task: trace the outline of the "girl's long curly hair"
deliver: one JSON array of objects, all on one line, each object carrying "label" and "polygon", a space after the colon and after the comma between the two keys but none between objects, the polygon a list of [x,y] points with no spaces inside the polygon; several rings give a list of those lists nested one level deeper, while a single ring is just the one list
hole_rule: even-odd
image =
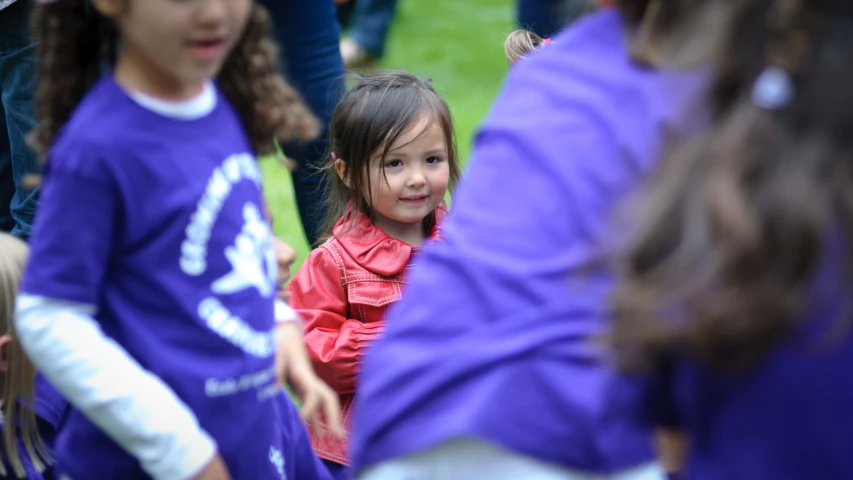
[{"label": "girl's long curly hair", "polygon": [[[843,231],[845,261],[849,263],[853,222],[853,96],[853,3],[848,0],[727,0],[728,26],[718,52],[710,97],[713,119],[701,137],[670,150],[647,191],[636,237],[621,263],[621,277],[614,299],[615,315],[612,341],[619,364],[626,369],[655,368],[671,354],[688,355],[716,368],[735,370],[753,367],[800,324],[805,314],[809,290],[826,252],[827,240],[834,231]],[[776,75],[775,89],[788,87],[793,95],[774,106],[760,101],[769,75]]]},{"label": "girl's long curly hair", "polygon": [[[39,81],[36,96],[38,124],[30,135],[30,144],[42,156],[46,155],[60,130],[87,92],[105,71],[105,66],[114,64],[118,54],[119,34],[111,23],[88,4],[88,0],[63,0],[38,6],[34,14],[33,29],[38,39]],[[244,33],[228,57],[218,77],[218,85],[237,110],[256,154],[261,155],[276,152],[276,140],[309,140],[320,134],[319,124],[299,95],[280,75],[277,47],[269,37],[270,17],[261,5],[253,5]]]}]

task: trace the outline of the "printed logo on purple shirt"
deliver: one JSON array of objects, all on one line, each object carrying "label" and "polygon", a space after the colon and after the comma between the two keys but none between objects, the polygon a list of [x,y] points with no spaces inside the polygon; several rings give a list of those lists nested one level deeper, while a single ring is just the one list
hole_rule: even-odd
[{"label": "printed logo on purple shirt", "polygon": [[[251,356],[262,358],[274,357],[275,352],[274,331],[257,331],[242,319],[231,313],[217,296],[236,293],[249,289],[256,289],[263,298],[271,298],[275,294],[277,269],[272,246],[272,234],[258,206],[247,201],[242,207],[243,225],[231,244],[225,248],[224,255],[231,267],[229,272],[213,281],[210,287],[210,294],[200,301],[197,308],[198,316],[210,330]],[[261,175],[255,159],[250,153],[232,155],[213,171],[207,183],[204,194],[198,203],[185,232],[186,236],[181,245],[180,267],[185,274],[195,277],[203,275],[207,269],[208,245],[213,227],[235,184],[248,179],[261,189]],[[223,379],[209,378],[205,383],[205,394],[210,397],[229,395],[266,385],[259,393],[259,398],[265,398],[275,394],[274,372],[271,368],[234,378]]]}]

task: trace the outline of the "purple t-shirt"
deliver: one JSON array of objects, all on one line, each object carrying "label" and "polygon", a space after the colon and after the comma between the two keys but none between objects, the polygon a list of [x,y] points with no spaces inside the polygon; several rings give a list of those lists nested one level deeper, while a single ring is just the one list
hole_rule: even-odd
[{"label": "purple t-shirt", "polygon": [[[274,326],[273,307],[276,273],[269,230],[263,217],[260,172],[239,118],[226,98],[219,93],[214,110],[193,120],[165,117],[135,103],[108,74],[92,88],[63,129],[50,153],[31,248],[31,257],[21,289],[24,293],[98,306],[96,318],[106,335],[114,339],[144,368],[161,378],[195,413],[203,429],[213,437],[234,479],[282,479],[270,453],[282,450],[282,437],[271,397],[280,393],[274,378]],[[145,478],[137,462],[75,409],[57,440],[56,455],[60,470],[75,479],[92,478]]]},{"label": "purple t-shirt", "polygon": [[386,335],[371,348],[363,366],[354,426],[352,460],[357,471],[395,457],[422,451],[452,438],[475,437],[536,458],[575,469],[605,473],[639,465],[654,458],[650,430],[636,416],[643,384],[616,374],[603,359],[594,337],[606,329],[608,298],[615,283],[607,262],[612,211],[652,168],[666,130],[685,128],[683,106],[698,93],[700,83],[695,75],[653,72],[629,61],[623,21],[615,10],[604,10],[582,19],[545,49],[516,64],[495,107],[477,136],[472,163],[454,199],[453,211],[444,226],[444,241],[426,247],[402,299],[389,310]]},{"label": "purple t-shirt", "polygon": [[849,321],[850,284],[845,262],[839,260],[846,244],[835,236],[827,242],[828,253],[812,287],[803,326],[769,354],[767,359],[751,370],[737,374],[715,372],[683,358],[671,361],[653,389],[648,408],[654,422],[684,430],[689,436],[690,454],[681,478],[692,480],[744,480],[763,479],[784,480],[853,478],[853,416],[849,413],[853,400],[853,386],[849,378],[853,357],[853,335],[838,323]]}]

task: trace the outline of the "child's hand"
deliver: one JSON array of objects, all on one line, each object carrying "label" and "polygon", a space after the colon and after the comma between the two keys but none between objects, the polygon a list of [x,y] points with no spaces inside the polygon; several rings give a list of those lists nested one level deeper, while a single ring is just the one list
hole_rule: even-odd
[{"label": "child's hand", "polygon": [[294,322],[287,322],[278,326],[278,342],[276,365],[276,372],[279,382],[290,386],[302,403],[300,411],[303,420],[310,424],[316,433],[321,433],[320,423],[324,420],[331,433],[339,438],[344,436],[340,413],[340,406],[337,396],[333,390],[315,374],[304,345],[302,333],[298,324]]},{"label": "child's hand", "polygon": [[231,476],[223,459],[218,452],[213,458],[203,469],[203,470],[193,477],[192,480],[231,480]]},{"label": "child's hand", "polygon": [[[292,247],[275,237],[273,240],[273,245],[275,253],[277,266],[277,275],[278,285],[282,285],[290,279],[291,275],[291,267],[296,258],[296,252]],[[284,301],[288,302],[290,298],[289,292],[284,289],[280,289],[277,296]]]}]

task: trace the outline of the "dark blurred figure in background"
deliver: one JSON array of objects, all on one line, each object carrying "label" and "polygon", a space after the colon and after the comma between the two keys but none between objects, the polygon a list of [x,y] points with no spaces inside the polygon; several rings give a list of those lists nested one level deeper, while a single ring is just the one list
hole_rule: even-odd
[{"label": "dark blurred figure in background", "polygon": [[327,131],[329,120],[342,92],[340,86],[345,72],[339,49],[340,27],[336,18],[336,10],[333,0],[259,0],[270,11],[275,27],[275,36],[281,47],[283,61],[286,76],[298,89],[324,126],[324,131],[318,139],[308,144],[283,145],[285,154],[298,165],[293,174],[293,183],[300,216],[307,239],[313,247],[319,239],[321,221],[326,211],[325,186],[323,176],[317,173],[317,164],[327,148]]},{"label": "dark blurred figure in background", "polygon": [[33,5],[31,0],[0,0],[0,231],[9,232],[25,240],[29,238],[37,203],[38,190],[26,185],[27,176],[39,173],[39,167],[36,154],[26,144],[25,137],[35,123],[34,91],[36,86],[35,43],[31,38],[29,26]]},{"label": "dark blurred figure in background", "polygon": [[596,4],[595,0],[517,0],[517,22],[520,27],[528,30],[543,38],[549,38],[583,14],[595,8]]},{"label": "dark blurred figure in background", "polygon": [[397,0],[334,0],[338,7],[338,18],[342,27],[350,27],[347,36],[341,41],[340,50],[346,68],[363,68],[373,66],[384,54],[389,28],[396,10]]}]

